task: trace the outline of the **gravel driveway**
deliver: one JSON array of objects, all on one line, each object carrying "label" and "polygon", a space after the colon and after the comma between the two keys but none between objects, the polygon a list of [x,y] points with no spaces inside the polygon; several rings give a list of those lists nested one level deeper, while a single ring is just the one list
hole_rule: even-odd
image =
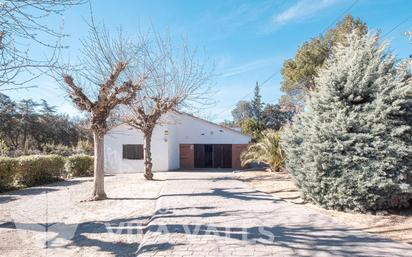
[{"label": "gravel driveway", "polygon": [[412,246],[382,238],[343,225],[326,216],[296,204],[289,203],[253,189],[247,184],[236,179],[233,172],[193,171],[182,172],[156,173],[156,181],[143,181],[141,174],[118,175],[106,177],[106,191],[111,199],[97,202],[79,202],[88,195],[91,188],[91,179],[78,179],[9,193],[0,195],[0,256],[185,256],[363,256],[412,256]]},{"label": "gravel driveway", "polygon": [[151,181],[144,181],[142,174],[128,174],[112,176],[106,176],[105,181],[106,192],[110,199],[96,202],[80,202],[90,194],[92,186],[91,178],[76,179],[23,190],[0,194],[0,256],[135,256],[136,251],[143,236],[142,232],[144,227],[153,213],[157,198],[164,182],[165,173],[156,173],[157,180]]},{"label": "gravel driveway", "polygon": [[254,189],[247,184],[236,179],[232,172],[216,172],[194,171],[192,172],[176,172],[170,173],[158,201],[156,213],[147,226],[147,231],[139,248],[139,256],[282,256],[391,256],[412,256],[412,246],[407,244],[392,241],[348,227],[337,222],[328,216],[319,213],[296,204],[290,203]]}]

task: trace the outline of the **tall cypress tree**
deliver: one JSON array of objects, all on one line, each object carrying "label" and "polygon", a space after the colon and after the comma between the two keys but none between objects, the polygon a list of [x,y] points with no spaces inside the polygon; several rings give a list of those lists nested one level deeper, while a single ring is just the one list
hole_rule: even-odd
[{"label": "tall cypress tree", "polygon": [[256,84],[254,92],[254,96],[251,102],[252,112],[253,117],[258,123],[262,123],[263,121],[263,108],[264,104],[261,100],[260,89],[258,82],[256,82]]},{"label": "tall cypress tree", "polygon": [[361,211],[405,207],[412,204],[412,99],[406,95],[410,87],[407,81],[409,75],[406,68],[398,65],[394,57],[386,51],[386,44],[379,44],[378,36],[360,36],[358,32],[349,35],[349,44],[336,46],[324,69],[320,70],[319,75],[315,82],[317,90],[308,98],[306,111],[298,116],[294,124],[285,134],[284,139],[288,158],[286,164],[305,199],[329,208]]}]

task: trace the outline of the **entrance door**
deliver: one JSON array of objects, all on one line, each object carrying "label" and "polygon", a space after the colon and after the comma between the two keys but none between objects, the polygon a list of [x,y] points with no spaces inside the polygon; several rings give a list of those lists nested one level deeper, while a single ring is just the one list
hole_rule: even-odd
[{"label": "entrance door", "polygon": [[232,168],[232,145],[228,144],[224,144],[222,147],[222,168]]},{"label": "entrance door", "polygon": [[213,168],[223,168],[223,157],[222,159],[223,151],[223,145],[219,144],[215,144],[214,146],[213,144],[213,158],[214,156],[213,163]]},{"label": "entrance door", "polygon": [[204,164],[204,168],[212,168],[213,166],[213,145],[207,144],[205,145],[204,146],[204,160],[205,160]]},{"label": "entrance door", "polygon": [[195,154],[194,152],[195,158],[194,164],[195,168],[232,168],[232,145],[228,144],[197,144],[194,146]]},{"label": "entrance door", "polygon": [[194,167],[197,168],[204,168],[205,166],[205,149],[204,145],[199,144],[195,144],[197,145],[194,145],[194,153],[195,151],[194,157],[195,155],[194,162]]},{"label": "entrance door", "polygon": [[180,144],[179,148],[180,164],[180,169],[193,169],[194,167],[194,149],[193,145],[189,144]]}]

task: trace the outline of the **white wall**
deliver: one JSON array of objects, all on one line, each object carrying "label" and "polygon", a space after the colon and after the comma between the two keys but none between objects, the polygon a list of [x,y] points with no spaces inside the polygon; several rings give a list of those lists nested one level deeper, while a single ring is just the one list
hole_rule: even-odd
[{"label": "white wall", "polygon": [[[157,125],[153,133],[152,142],[152,149],[153,171],[160,171],[179,169],[179,144],[246,144],[250,142],[250,137],[234,131],[183,113],[170,112],[162,117],[162,125]],[[124,173],[143,172],[144,168],[144,160],[128,160],[122,158],[122,152],[123,144],[143,144],[143,134],[139,131],[125,124],[112,128],[105,137],[105,173]]]},{"label": "white wall", "polygon": [[246,144],[250,141],[250,137],[246,135],[240,134],[239,132],[231,130],[192,116],[184,113],[180,115],[174,115],[176,120],[175,124],[177,132],[177,140],[179,144],[242,144]]},{"label": "white wall", "polygon": [[[143,172],[144,168],[144,160],[135,160],[123,159],[122,149],[123,151],[123,144],[143,144],[143,134],[138,130],[134,129],[125,124],[112,128],[105,137],[105,173],[126,173]],[[165,136],[165,130],[167,130],[167,125],[165,126],[156,126],[153,133],[152,142],[152,149],[153,171],[163,171],[168,170],[168,143],[164,139],[168,140],[167,136]]]},{"label": "white wall", "polygon": [[177,135],[177,127],[173,124],[176,124],[176,118],[171,115],[167,115],[166,119],[167,119],[168,126],[169,140],[168,144],[169,160],[169,170],[174,170],[179,169],[179,145]]},{"label": "white wall", "polygon": [[179,168],[179,144],[248,144],[251,139],[249,136],[241,134],[238,132],[231,130],[192,116],[184,113],[169,113],[167,119],[169,126],[169,133],[170,137],[175,139],[170,141],[169,150],[169,169],[175,169]]}]

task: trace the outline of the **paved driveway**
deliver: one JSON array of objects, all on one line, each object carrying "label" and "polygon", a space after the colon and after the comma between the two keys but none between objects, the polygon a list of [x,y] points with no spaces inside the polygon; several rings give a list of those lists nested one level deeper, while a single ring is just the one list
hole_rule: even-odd
[{"label": "paved driveway", "polygon": [[158,180],[152,181],[146,181],[141,174],[127,174],[105,177],[106,191],[110,199],[104,201],[82,202],[90,194],[92,186],[92,178],[82,178],[0,194],[0,256],[15,257],[34,257],[97,256],[101,257],[114,256],[134,256],[143,237],[143,229],[152,215],[156,205],[156,201],[164,183],[165,173],[156,173]]},{"label": "paved driveway", "polygon": [[90,179],[78,179],[4,194],[0,194],[0,256],[173,256],[362,256],[412,256],[412,246],[395,242],[357,231],[339,224],[327,217],[298,205],[285,202],[253,189],[246,184],[235,179],[233,173],[229,172],[193,171],[194,172],[179,172],[157,173],[155,181],[145,181],[140,174],[133,174],[110,176],[106,178],[106,189],[110,199],[97,202],[79,202],[89,194],[92,183]]},{"label": "paved driveway", "polygon": [[349,228],[334,221],[330,218],[314,212],[299,205],[286,202],[276,199],[269,195],[252,189],[246,184],[235,179],[231,172],[218,172],[194,171],[192,172],[172,172],[168,174],[168,178],[157,201],[156,212],[149,222],[143,239],[138,249],[139,256],[392,256],[412,256],[412,246],[395,242]]}]

